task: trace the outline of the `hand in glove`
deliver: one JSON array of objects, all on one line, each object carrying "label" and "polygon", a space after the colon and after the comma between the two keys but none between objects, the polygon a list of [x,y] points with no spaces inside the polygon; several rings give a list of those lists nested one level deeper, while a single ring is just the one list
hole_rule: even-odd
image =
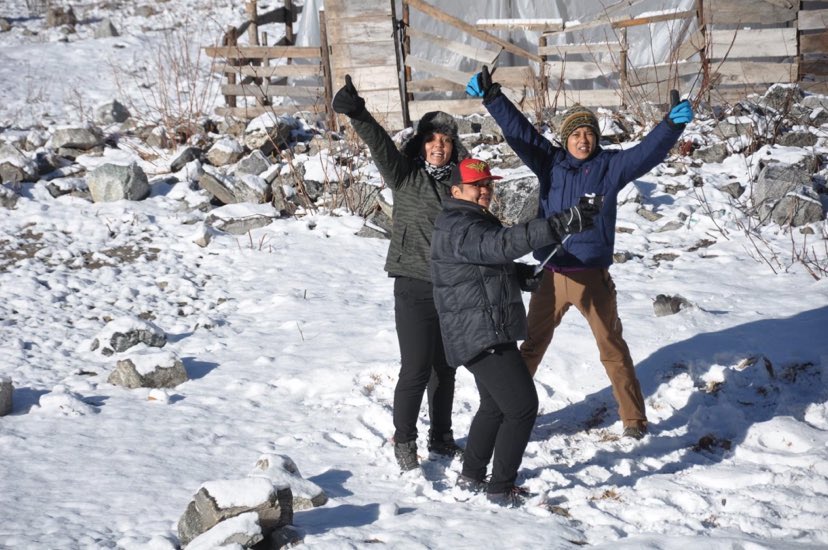
[{"label": "hand in glove", "polygon": [[492,82],[490,73],[487,66],[484,64],[482,71],[472,76],[469,81],[466,87],[466,93],[473,97],[483,97],[485,102],[492,100],[500,93],[500,84]]},{"label": "hand in glove", "polygon": [[667,116],[668,121],[675,125],[683,125],[688,123],[693,120],[694,116],[691,104],[688,100],[683,100],[672,107]]},{"label": "hand in glove", "polygon": [[603,201],[603,196],[582,196],[576,206],[571,207],[563,212],[549,217],[550,221],[562,235],[566,235],[574,233],[578,233],[591,228],[594,226],[594,219],[600,211]]},{"label": "hand in glove", "polygon": [[539,287],[542,275],[543,275],[542,271],[538,273],[535,273],[535,266],[519,262],[514,262],[515,267],[521,290],[527,292],[534,292]]},{"label": "hand in glove", "polygon": [[353,117],[361,113],[365,110],[365,103],[364,99],[360,97],[353,83],[350,75],[346,74],[345,78],[346,82],[344,86],[336,93],[332,101],[332,107],[335,112],[351,117]]}]

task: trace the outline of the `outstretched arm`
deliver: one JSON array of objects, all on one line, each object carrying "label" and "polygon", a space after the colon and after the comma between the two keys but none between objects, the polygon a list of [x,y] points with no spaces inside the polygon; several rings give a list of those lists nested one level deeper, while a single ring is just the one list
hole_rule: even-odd
[{"label": "outstretched arm", "polygon": [[369,148],[374,162],[387,185],[392,188],[397,188],[411,171],[410,161],[402,155],[389,135],[366,109],[364,99],[360,97],[349,75],[345,75],[346,83],[336,94],[332,102],[332,106],[335,112],[346,115],[350,120],[356,132]]},{"label": "outstretched arm", "polygon": [[500,84],[492,81],[488,69],[485,65],[482,71],[471,78],[466,89],[467,93],[475,97],[482,97],[484,105],[500,127],[507,142],[519,157],[536,175],[547,172],[558,149],[542,136],[528,120],[500,90]]}]

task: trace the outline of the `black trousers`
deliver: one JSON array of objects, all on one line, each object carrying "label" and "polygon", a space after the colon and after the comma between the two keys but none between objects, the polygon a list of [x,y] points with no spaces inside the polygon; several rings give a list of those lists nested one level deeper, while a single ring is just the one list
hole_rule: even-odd
[{"label": "black trousers", "polygon": [[456,369],[447,365],[437,313],[433,298],[433,285],[429,282],[406,277],[397,277],[394,284],[396,329],[401,353],[401,367],[394,395],[393,416],[395,430],[394,439],[399,444],[417,439],[417,423],[423,396],[427,388],[429,416],[432,432],[437,438],[453,429],[451,419],[455,385]]},{"label": "black trousers", "polygon": [[466,366],[474,375],[480,398],[480,404],[471,424],[464,455],[462,475],[481,480],[485,477],[488,464],[494,454],[491,477],[488,486],[488,492],[495,493],[504,492],[514,485],[524,452],[529,440],[538,413],[538,398],[534,383],[515,343],[495,347],[491,352],[484,352]]}]

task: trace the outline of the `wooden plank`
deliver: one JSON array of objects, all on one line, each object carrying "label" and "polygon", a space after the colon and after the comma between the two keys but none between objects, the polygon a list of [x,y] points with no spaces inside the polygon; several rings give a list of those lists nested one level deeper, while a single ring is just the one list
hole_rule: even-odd
[{"label": "wooden plank", "polygon": [[725,56],[729,59],[736,59],[766,57],[788,57],[797,55],[797,33],[795,28],[769,28],[762,29],[714,30],[710,32],[710,59],[721,59]]},{"label": "wooden plank", "polygon": [[349,1],[325,2],[326,17],[329,21],[333,19],[340,19],[344,17],[375,16],[373,15],[384,14],[390,18],[390,10],[388,0],[361,0],[358,2]]},{"label": "wooden plank", "polygon": [[661,64],[643,67],[630,68],[628,72],[628,86],[637,87],[658,82],[675,81],[677,78],[694,77],[701,71],[701,64],[697,62],[686,62],[682,63],[675,63]]},{"label": "wooden plank", "polygon": [[534,87],[530,84],[538,77],[530,67],[524,66],[509,67],[503,66],[497,67],[492,76],[494,81],[499,83],[505,87],[517,90],[526,87]]},{"label": "wooden plank", "polygon": [[798,23],[798,28],[800,31],[821,30],[828,28],[828,9],[818,9],[816,10],[802,10],[799,12]]},{"label": "wooden plank", "polygon": [[319,64],[307,65],[277,65],[264,67],[258,66],[234,66],[223,64],[213,68],[211,72],[228,74],[231,73],[239,74],[243,76],[260,77],[309,77],[322,75],[322,70]]},{"label": "wooden plank", "polygon": [[407,35],[413,38],[425,40],[431,43],[453,52],[457,53],[467,58],[478,61],[483,64],[491,66],[503,50],[503,48],[498,46],[496,50],[475,47],[471,45],[446,39],[427,32],[421,31],[413,27],[406,28]]},{"label": "wooden plank", "polygon": [[409,106],[412,120],[419,120],[425,113],[439,110],[457,116],[464,116],[477,113],[485,113],[486,111],[478,97],[473,99],[453,99],[410,101]]},{"label": "wooden plank", "polygon": [[390,15],[386,13],[378,15],[366,15],[358,17],[342,17],[338,19],[335,26],[329,27],[329,42],[335,51],[339,45],[361,43],[374,43],[378,40],[385,40],[393,42],[393,29]]},{"label": "wooden plank", "polygon": [[823,76],[828,74],[828,60],[824,59],[819,60],[808,60],[800,62],[800,69],[802,74],[815,75]]},{"label": "wooden plank", "polygon": [[475,28],[479,30],[491,29],[498,30],[514,30],[550,32],[558,31],[563,29],[563,21],[560,19],[480,19],[475,22]]},{"label": "wooden plank", "polygon": [[654,23],[685,19],[695,17],[695,10],[689,10],[678,12],[661,14],[657,15],[641,17],[634,17],[626,19],[614,20],[612,23],[613,28],[619,29],[651,24]]},{"label": "wooden plank", "polygon": [[300,111],[309,111],[315,113],[324,113],[325,111],[321,104],[313,103],[314,104],[278,105],[259,106],[259,105],[243,107],[216,107],[214,111],[218,116],[230,116],[242,119],[251,119],[266,113],[281,114],[294,114]]},{"label": "wooden plank", "polygon": [[485,42],[497,44],[507,51],[523,58],[538,62],[541,61],[540,57],[536,54],[527,51],[507,41],[483,31],[478,30],[473,26],[434,7],[428,4],[423,0],[403,0],[403,2],[433,18],[451,25]]},{"label": "wooden plank", "polygon": [[562,58],[567,55],[576,54],[598,54],[610,53],[615,55],[619,55],[622,48],[621,44],[617,42],[597,42],[595,43],[569,44],[543,46],[538,48],[538,54],[548,56],[558,56]]},{"label": "wooden plank", "polygon": [[250,58],[257,59],[268,58],[272,59],[289,58],[321,58],[321,50],[317,47],[279,46],[222,46],[218,47],[205,47],[204,50],[209,57],[220,57],[228,59],[245,59]]},{"label": "wooden plank", "polygon": [[378,40],[374,42],[367,42],[340,44],[332,47],[331,58],[338,64],[357,66],[387,66],[396,65],[395,46],[393,40]]},{"label": "wooden plank", "polygon": [[461,85],[442,78],[436,77],[437,78],[419,79],[415,81],[410,81],[408,85],[408,91],[413,93],[420,92],[461,92],[465,90],[465,85]]},{"label": "wooden plank", "polygon": [[699,30],[692,34],[678,49],[676,54],[676,58],[683,61],[696,54],[706,47],[707,39],[704,30]]},{"label": "wooden plank", "polygon": [[320,98],[324,97],[324,87],[320,86],[290,86],[266,84],[252,84],[225,84],[220,87],[222,95],[244,96],[257,98],[274,97],[309,98]]},{"label": "wooden plank", "polygon": [[800,52],[802,55],[824,53],[828,52],[828,32],[824,31],[819,33],[800,34]]},{"label": "wooden plank", "polygon": [[798,67],[797,63],[734,61],[729,60],[719,64],[714,64],[711,68],[712,77],[718,79],[717,84],[721,85],[749,83],[754,84],[761,83],[796,82],[798,73]]},{"label": "wooden plank", "polygon": [[422,71],[455,83],[465,86],[471,76],[469,73],[459,71],[412,55],[408,55],[405,60],[406,66],[418,71]]},{"label": "wooden plank", "polygon": [[664,22],[674,20],[681,20],[691,17],[695,17],[695,11],[686,11],[667,13],[652,16],[638,17],[622,16],[608,17],[604,16],[585,23],[573,22],[575,23],[564,23],[564,27],[561,31],[546,33],[542,34],[549,36],[554,36],[564,33],[568,33],[589,30],[602,26],[607,25],[617,29],[645,25],[658,22]]},{"label": "wooden plank", "polygon": [[781,25],[797,19],[798,2],[792,2],[787,6],[781,6],[765,0],[706,0],[704,10],[705,23],[713,25],[745,25],[756,24]]},{"label": "wooden plank", "polygon": [[[616,90],[572,90],[570,89],[561,91],[557,98],[557,107],[560,109],[566,108],[577,103],[589,107],[612,107],[621,105],[621,99],[620,92]],[[555,99],[556,90],[550,89],[548,95],[549,95],[548,102],[550,106]]]},{"label": "wooden plank", "polygon": [[549,61],[544,64],[546,73],[551,78],[562,78],[568,80],[592,79],[602,77],[608,77],[618,73],[619,68],[611,63],[603,63],[592,61],[585,62],[563,61]]},{"label": "wooden plank", "polygon": [[351,75],[353,83],[361,95],[374,90],[396,90],[398,94],[398,80],[396,67],[353,67],[349,68],[341,67],[335,67],[333,77],[333,89],[337,90],[346,83],[344,77],[346,73]]}]

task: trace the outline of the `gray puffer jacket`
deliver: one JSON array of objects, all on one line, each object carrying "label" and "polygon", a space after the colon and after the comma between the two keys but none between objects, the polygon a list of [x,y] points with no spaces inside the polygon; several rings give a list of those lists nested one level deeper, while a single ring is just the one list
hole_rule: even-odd
[{"label": "gray puffer jacket", "polygon": [[388,134],[366,110],[350,119],[356,132],[369,148],[374,162],[393,195],[393,204],[391,240],[384,269],[391,276],[404,276],[431,282],[429,251],[435,220],[442,208],[442,201],[449,196],[448,174],[445,181],[436,180],[427,172],[418,158],[420,145],[427,132],[440,131],[452,137],[454,144],[452,163],[468,154],[457,136],[456,122],[448,115],[439,112],[429,113],[421,119],[417,132],[400,152]]},{"label": "gray puffer jacket", "polygon": [[526,315],[517,274],[513,261],[538,248],[560,242],[565,233],[563,224],[555,217],[548,219],[537,219],[507,228],[488,210],[473,202],[451,198],[446,198],[442,213],[437,217],[431,249],[431,266],[435,300],[448,364],[455,367],[465,364],[485,350],[493,346],[525,339],[527,330]]}]

